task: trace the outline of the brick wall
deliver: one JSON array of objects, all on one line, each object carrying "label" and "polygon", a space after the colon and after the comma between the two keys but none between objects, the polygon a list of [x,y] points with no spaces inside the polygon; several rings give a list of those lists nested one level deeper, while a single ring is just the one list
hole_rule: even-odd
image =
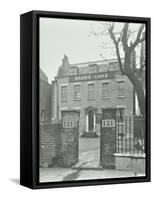
[{"label": "brick wall", "polygon": [[69,167],[74,165],[78,162],[78,158],[79,142],[79,132],[78,128],[74,127],[76,128],[65,128],[63,129],[62,138],[62,147],[61,151],[62,159],[62,165],[66,167]]},{"label": "brick wall", "polygon": [[78,141],[79,133],[79,129],[75,127],[76,128],[62,128],[62,124],[61,123],[57,123],[53,124],[49,123],[51,124],[44,124],[40,126],[40,166],[43,167],[50,167],[59,166],[66,167],[70,167],[77,163],[78,162],[78,158],[79,140]]},{"label": "brick wall", "polygon": [[40,126],[40,166],[44,167],[48,167],[58,165],[58,164],[60,161],[60,154],[61,144],[61,140],[62,124],[58,123],[53,124],[49,123],[51,124],[44,124]]}]

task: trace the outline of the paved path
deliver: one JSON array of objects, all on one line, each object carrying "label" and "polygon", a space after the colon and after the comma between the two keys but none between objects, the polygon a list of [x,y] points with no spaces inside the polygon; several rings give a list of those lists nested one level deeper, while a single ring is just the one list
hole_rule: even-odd
[{"label": "paved path", "polygon": [[79,161],[74,167],[91,168],[99,168],[100,166],[100,138],[80,138],[79,141]]}]

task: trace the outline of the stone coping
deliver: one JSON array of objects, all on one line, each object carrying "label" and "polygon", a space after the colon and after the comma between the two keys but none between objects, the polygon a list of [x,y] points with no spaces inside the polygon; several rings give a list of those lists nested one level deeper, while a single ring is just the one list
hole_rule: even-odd
[{"label": "stone coping", "polygon": [[124,153],[114,153],[113,155],[117,157],[125,157],[138,158],[145,158],[146,157],[145,153],[141,154],[140,152],[140,154],[136,154]]}]

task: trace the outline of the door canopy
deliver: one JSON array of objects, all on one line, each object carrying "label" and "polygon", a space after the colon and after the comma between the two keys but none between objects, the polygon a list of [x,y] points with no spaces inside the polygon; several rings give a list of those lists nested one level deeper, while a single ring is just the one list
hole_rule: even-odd
[{"label": "door canopy", "polygon": [[89,111],[93,111],[91,112],[96,113],[97,110],[98,109],[91,106],[89,106],[85,109],[87,115],[89,112]]}]

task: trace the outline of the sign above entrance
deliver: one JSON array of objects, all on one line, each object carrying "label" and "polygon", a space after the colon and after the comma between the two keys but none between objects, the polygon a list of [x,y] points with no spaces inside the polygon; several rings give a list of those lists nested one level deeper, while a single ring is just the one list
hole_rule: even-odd
[{"label": "sign above entrance", "polygon": [[85,81],[94,80],[98,80],[107,79],[114,78],[115,74],[115,72],[113,71],[109,71],[111,72],[96,73],[91,74],[87,74],[72,76],[69,77],[69,82]]},{"label": "sign above entrance", "polygon": [[75,123],[72,121],[63,121],[63,128],[71,128],[75,127]]},{"label": "sign above entrance", "polygon": [[114,128],[115,126],[115,119],[103,119],[102,122],[102,128]]}]

